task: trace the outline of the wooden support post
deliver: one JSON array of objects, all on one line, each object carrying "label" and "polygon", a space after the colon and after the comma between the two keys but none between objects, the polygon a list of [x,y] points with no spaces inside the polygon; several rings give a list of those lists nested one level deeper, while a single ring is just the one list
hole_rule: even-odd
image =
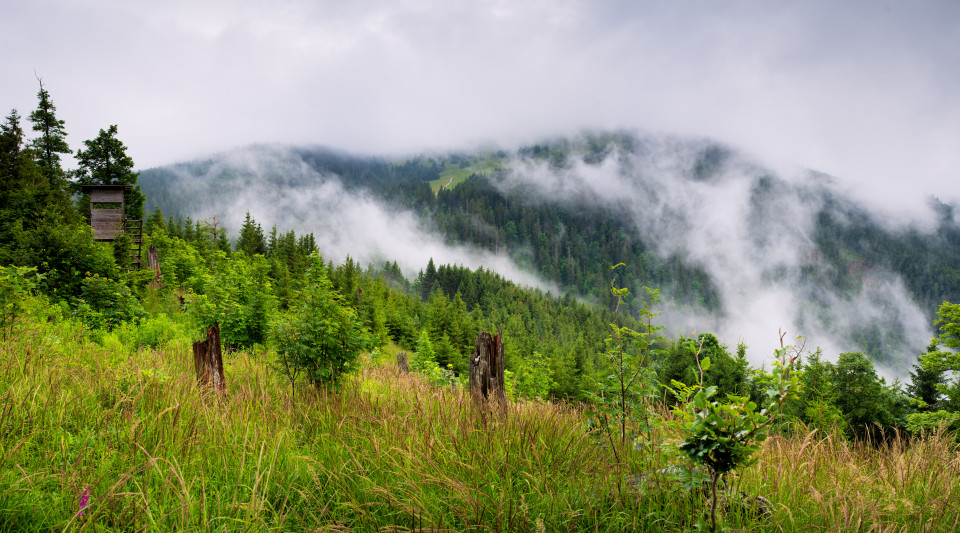
[{"label": "wooden support post", "polygon": [[482,330],[477,337],[475,343],[475,351],[470,359],[469,364],[470,393],[472,398],[477,401],[495,399],[499,402],[505,402],[504,359],[504,353],[502,341],[502,330],[498,330],[498,335],[492,335]]},{"label": "wooden support post", "polygon": [[405,375],[409,373],[409,370],[406,352],[400,352],[397,356],[397,362],[398,370],[401,375]]},{"label": "wooden support post", "polygon": [[211,329],[207,330],[207,339],[194,342],[193,346],[195,370],[200,386],[211,385],[216,392],[224,392],[226,387],[221,352],[219,324],[215,324]]}]

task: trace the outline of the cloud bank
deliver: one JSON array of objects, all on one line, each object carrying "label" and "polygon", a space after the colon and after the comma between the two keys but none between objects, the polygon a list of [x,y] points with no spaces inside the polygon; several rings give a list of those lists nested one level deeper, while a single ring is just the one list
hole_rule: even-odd
[{"label": "cloud bank", "polygon": [[921,308],[914,302],[899,275],[880,269],[866,270],[855,291],[845,294],[823,283],[822,271],[831,268],[821,257],[814,237],[816,218],[829,199],[837,201],[837,187],[830,178],[797,168],[788,173],[775,171],[728,148],[704,141],[687,141],[669,137],[640,137],[625,148],[614,149],[600,164],[586,164],[582,157],[570,157],[563,169],[545,161],[528,160],[516,165],[500,185],[508,191],[517,186],[536,193],[543,202],[563,198],[609,206],[625,213],[647,246],[651,246],[664,260],[673,254],[705,269],[720,294],[724,309],[718,314],[666,304],[659,309],[662,321],[675,336],[696,330],[713,332],[731,347],[743,339],[751,348],[748,353],[754,365],[765,363],[779,344],[778,331],[782,328],[791,337],[803,334],[809,347],[821,346],[829,359],[844,351],[859,351],[858,338],[870,327],[879,335],[882,345],[912,347],[908,360],[893,361],[879,370],[889,376],[905,376],[914,358],[932,337],[931,325]]},{"label": "cloud bank", "polygon": [[25,115],[36,106],[34,71],[44,78],[76,147],[113,123],[141,169],[259,142],[327,145],[364,153],[397,153],[464,146],[490,139],[503,143],[594,128],[631,128],[720,139],[779,164],[804,165],[843,178],[852,194],[901,217],[918,213],[929,195],[959,201],[960,152],[955,148],[960,135],[960,4],[952,0],[935,0],[921,4],[861,0],[786,2],[503,0],[279,0],[267,3],[253,0],[134,2],[115,0],[40,0],[4,2],[0,9],[0,43],[8,53],[0,101]]},{"label": "cloud bank", "polygon": [[[431,258],[438,264],[456,264],[475,269],[483,267],[519,284],[559,294],[558,286],[518,268],[509,257],[466,246],[449,245],[413,212],[388,206],[361,190],[346,190],[337,175],[319,173],[302,159],[293,149],[277,146],[259,146],[224,153],[204,165],[203,173],[194,174],[191,167],[171,167],[171,171],[179,174],[175,187],[184,195],[206,200],[194,203],[191,212],[182,214],[197,219],[209,219],[213,217],[235,232],[242,226],[247,212],[268,232],[275,224],[280,232],[293,230],[300,234],[312,233],[325,259],[341,263],[348,255],[365,267],[369,265],[381,267],[384,261],[396,261],[406,276],[412,281]],[[231,176],[230,182],[219,181],[220,176]]]}]

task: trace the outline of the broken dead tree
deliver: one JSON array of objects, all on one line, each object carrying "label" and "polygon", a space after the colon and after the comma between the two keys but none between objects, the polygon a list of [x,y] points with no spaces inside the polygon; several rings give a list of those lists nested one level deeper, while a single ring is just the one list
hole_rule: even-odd
[{"label": "broken dead tree", "polygon": [[158,251],[155,245],[151,245],[148,250],[147,256],[148,264],[148,268],[154,272],[154,278],[150,283],[150,288],[159,289],[161,286],[161,274],[159,262],[159,256]]},{"label": "broken dead tree", "polygon": [[502,339],[502,330],[498,330],[498,335],[492,335],[482,330],[477,337],[475,343],[475,351],[469,360],[469,377],[471,398],[476,401],[495,400],[505,405],[504,358]]},{"label": "broken dead tree", "polygon": [[193,347],[195,369],[198,382],[201,386],[210,386],[218,393],[226,391],[222,360],[219,325],[215,324],[212,328],[207,330],[207,339],[194,342]]},{"label": "broken dead tree", "polygon": [[398,371],[400,375],[405,375],[409,373],[409,369],[406,352],[400,352],[397,356],[397,361]]}]

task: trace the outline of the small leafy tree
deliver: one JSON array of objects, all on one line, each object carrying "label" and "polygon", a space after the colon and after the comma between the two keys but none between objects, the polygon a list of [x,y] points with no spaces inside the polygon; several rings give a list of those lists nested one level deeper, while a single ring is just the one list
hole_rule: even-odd
[{"label": "small leafy tree", "polygon": [[315,252],[310,258],[312,264],[306,274],[306,283],[291,309],[274,323],[273,334],[282,372],[293,380],[301,371],[315,387],[336,386],[345,372],[355,365],[358,357],[370,344],[369,336],[357,315],[355,309],[344,304],[342,296],[335,291],[327,275],[323,259]]},{"label": "small leafy tree", "polygon": [[[646,364],[653,342],[659,339],[655,333],[663,327],[653,325],[652,321],[656,314],[649,309],[659,300],[659,291],[647,288],[650,304],[642,307],[640,311],[640,321],[645,327],[640,331],[616,323],[610,324],[611,332],[605,341],[606,348],[605,355],[612,372],[599,383],[599,399],[598,406],[602,417],[615,419],[618,427],[618,435],[621,445],[627,442],[627,426],[636,410],[644,414],[644,429],[649,430],[646,407],[643,403],[644,399],[653,395],[654,391],[655,372]],[[617,288],[615,276],[611,283],[611,293],[615,299],[614,314],[619,323],[618,313],[621,303],[629,294],[628,288]],[[614,270],[625,264],[620,263],[610,268]]]},{"label": "small leafy tree", "polygon": [[215,322],[220,324],[221,338],[226,345],[234,348],[266,343],[269,333],[269,319],[277,305],[268,273],[269,266],[262,256],[247,257],[244,253],[228,256],[220,250],[213,252],[213,267],[194,281],[195,289],[203,293],[193,297],[190,308],[202,329],[210,328]]},{"label": "small leafy tree", "polygon": [[783,335],[781,332],[781,348],[776,351],[772,371],[773,382],[765,392],[766,401],[764,407],[758,411],[757,406],[749,397],[728,394],[725,401],[716,399],[717,386],[703,387],[703,376],[710,368],[710,358],[699,359],[699,350],[697,355],[700,377],[699,385],[689,386],[673,381],[674,391],[683,402],[674,411],[678,416],[681,428],[688,436],[679,444],[679,450],[694,463],[706,466],[710,476],[711,501],[710,512],[712,532],[718,531],[717,514],[718,501],[717,488],[720,478],[732,470],[751,465],[755,460],[754,455],[766,438],[769,426],[773,423],[779,410],[789,397],[795,397],[799,389],[799,378],[793,371],[795,362],[802,350],[783,345]]}]

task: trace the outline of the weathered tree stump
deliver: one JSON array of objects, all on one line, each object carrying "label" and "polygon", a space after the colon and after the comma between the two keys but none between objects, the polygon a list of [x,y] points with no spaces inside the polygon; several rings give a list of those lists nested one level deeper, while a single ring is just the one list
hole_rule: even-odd
[{"label": "weathered tree stump", "polygon": [[400,352],[397,356],[397,362],[398,370],[401,375],[405,375],[409,373],[409,370],[406,352]]},{"label": "weathered tree stump", "polygon": [[154,272],[154,279],[150,282],[150,286],[155,289],[160,288],[161,286],[161,274],[158,251],[155,245],[151,245],[148,250],[147,258],[148,262],[148,268]]},{"label": "weathered tree stump", "polygon": [[225,391],[225,380],[222,360],[220,338],[219,324],[215,324],[212,328],[207,330],[207,339],[194,342],[193,346],[195,370],[198,382],[201,386],[212,386],[217,393]]},{"label": "weathered tree stump", "polygon": [[498,335],[492,335],[482,330],[475,340],[475,351],[469,361],[469,377],[471,397],[476,401],[494,399],[500,402],[505,402],[504,361],[504,356],[502,340],[502,330],[498,330]]}]

